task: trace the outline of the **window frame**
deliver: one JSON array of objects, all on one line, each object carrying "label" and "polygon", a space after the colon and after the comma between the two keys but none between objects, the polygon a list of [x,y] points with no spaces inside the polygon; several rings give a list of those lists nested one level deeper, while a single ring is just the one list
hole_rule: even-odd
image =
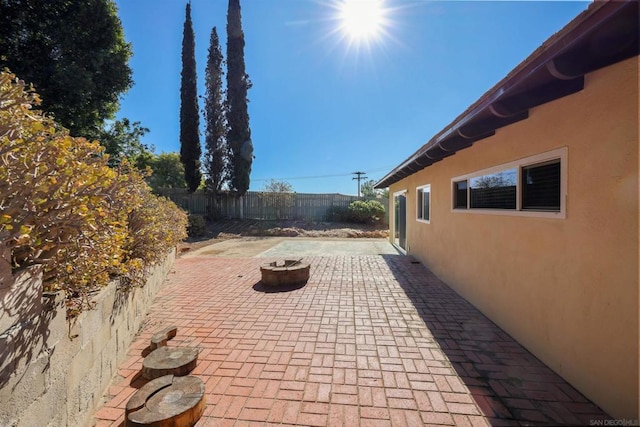
[{"label": "window frame", "polygon": [[[567,147],[557,149],[524,158],[511,162],[502,164],[451,178],[451,212],[458,213],[463,213],[535,217],[562,219],[566,219],[567,181],[568,172]],[[523,190],[521,181],[523,168],[533,166],[538,164],[551,162],[556,160],[560,160],[560,210],[556,211],[523,209],[522,204],[522,196]],[[470,180],[480,176],[493,174],[513,168],[516,168],[516,209],[510,209],[471,208],[470,204]],[[462,181],[467,181],[467,203],[466,208],[462,207],[456,207],[456,184]]]},{"label": "window frame", "polygon": [[[431,215],[431,184],[427,184],[416,187],[416,221],[421,223],[430,224],[431,220],[430,221]],[[430,191],[428,191],[429,199],[429,204],[428,219],[421,218],[419,215],[420,211],[420,208],[423,203],[419,203],[422,201],[419,195],[420,193],[424,194],[423,190],[426,188]]]},{"label": "window frame", "polygon": [[[452,210],[469,210],[469,179],[457,179],[459,180],[454,179],[452,182]],[[464,206],[458,206],[458,195],[459,191],[458,184],[462,183],[463,181],[465,185],[465,190],[466,197]]]}]

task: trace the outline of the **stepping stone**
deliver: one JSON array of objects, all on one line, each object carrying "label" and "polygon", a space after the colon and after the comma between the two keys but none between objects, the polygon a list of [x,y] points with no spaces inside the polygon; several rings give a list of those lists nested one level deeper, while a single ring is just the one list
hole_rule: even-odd
[{"label": "stepping stone", "polygon": [[201,417],[206,406],[205,395],[205,386],[201,379],[193,376],[177,377],[166,375],[151,381],[138,390],[128,401],[125,410],[125,426],[132,427],[152,426],[157,427],[182,427],[193,426]]},{"label": "stepping stone", "polygon": [[182,376],[186,375],[194,369],[197,362],[198,350],[194,348],[182,347],[168,347],[164,346],[152,351],[143,361],[142,376],[147,379],[152,380],[162,376],[169,375]]},{"label": "stepping stone", "polygon": [[168,340],[174,338],[177,332],[177,326],[170,326],[163,329],[153,334],[150,345],[150,349],[154,350],[158,348],[166,346]]}]

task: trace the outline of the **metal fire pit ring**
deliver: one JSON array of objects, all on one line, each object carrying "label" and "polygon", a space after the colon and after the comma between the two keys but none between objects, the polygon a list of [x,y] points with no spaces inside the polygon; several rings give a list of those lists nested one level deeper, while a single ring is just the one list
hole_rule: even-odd
[{"label": "metal fire pit ring", "polygon": [[299,260],[293,260],[275,261],[261,266],[262,282],[265,286],[274,287],[286,287],[305,284],[309,280],[310,264]]}]

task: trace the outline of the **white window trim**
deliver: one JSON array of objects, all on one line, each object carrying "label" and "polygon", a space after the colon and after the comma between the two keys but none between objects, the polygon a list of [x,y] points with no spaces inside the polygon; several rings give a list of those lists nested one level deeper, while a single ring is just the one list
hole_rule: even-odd
[{"label": "white window trim", "polygon": [[[568,148],[564,147],[496,166],[452,178],[450,190],[451,196],[451,212],[465,214],[484,214],[514,216],[566,219],[567,182],[568,172]],[[561,168],[560,185],[560,212],[553,212],[522,210],[521,191],[521,168],[532,165],[557,159],[560,159]],[[470,194],[469,187],[470,179],[476,177],[495,173],[512,168],[516,168],[517,172],[516,187],[516,210],[494,209],[476,209],[470,208]],[[455,204],[455,182],[467,180],[467,208],[454,208]]]},{"label": "white window trim", "polygon": [[[430,224],[431,212],[431,184],[427,184],[420,186],[416,187],[416,221],[421,223]],[[418,201],[419,201],[418,194],[425,188],[429,188],[429,212],[428,214],[429,220],[426,220],[419,217],[419,213],[420,207]]]}]

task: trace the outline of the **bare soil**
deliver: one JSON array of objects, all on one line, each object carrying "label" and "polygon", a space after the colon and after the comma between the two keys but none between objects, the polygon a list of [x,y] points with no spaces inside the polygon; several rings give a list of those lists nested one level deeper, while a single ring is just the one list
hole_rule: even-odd
[{"label": "bare soil", "polygon": [[247,237],[260,237],[264,236],[281,237],[354,238],[386,238],[389,234],[388,226],[381,224],[362,224],[283,220],[268,221],[264,220],[220,220],[207,224],[207,232],[204,236],[188,239],[179,245],[179,253],[190,252],[206,246],[226,240]]}]

